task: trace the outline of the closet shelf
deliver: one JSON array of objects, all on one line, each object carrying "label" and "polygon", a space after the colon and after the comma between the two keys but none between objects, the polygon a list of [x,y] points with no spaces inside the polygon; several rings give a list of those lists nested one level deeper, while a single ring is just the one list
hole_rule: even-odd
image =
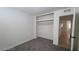
[{"label": "closet shelf", "polygon": [[44,20],[36,20],[36,22],[40,22],[49,21],[53,21],[53,19],[46,19]]},{"label": "closet shelf", "polygon": [[51,13],[47,13],[39,15],[36,17],[40,17],[52,14],[54,14],[54,12],[49,12]]}]

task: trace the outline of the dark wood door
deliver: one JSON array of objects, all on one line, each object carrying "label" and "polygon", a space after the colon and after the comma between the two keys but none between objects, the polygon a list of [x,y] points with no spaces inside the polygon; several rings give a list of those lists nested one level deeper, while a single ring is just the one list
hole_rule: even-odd
[{"label": "dark wood door", "polygon": [[72,24],[73,15],[69,15],[65,16],[60,16],[59,25],[59,46],[62,47],[70,49],[71,40],[71,36]]}]

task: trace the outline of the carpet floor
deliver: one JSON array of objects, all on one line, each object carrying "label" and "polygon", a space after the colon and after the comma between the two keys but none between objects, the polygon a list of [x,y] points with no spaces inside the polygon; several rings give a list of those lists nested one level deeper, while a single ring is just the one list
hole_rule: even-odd
[{"label": "carpet floor", "polygon": [[53,46],[53,41],[51,40],[39,37],[37,38],[32,40],[24,43],[20,45],[15,47],[8,50],[6,51],[69,51],[69,49],[67,49],[54,45]]}]

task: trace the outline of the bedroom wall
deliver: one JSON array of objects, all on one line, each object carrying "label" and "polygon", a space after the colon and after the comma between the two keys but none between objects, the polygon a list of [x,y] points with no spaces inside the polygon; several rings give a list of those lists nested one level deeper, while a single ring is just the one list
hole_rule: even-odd
[{"label": "bedroom wall", "polygon": [[17,9],[11,8],[0,8],[0,50],[6,50],[20,44],[33,39],[34,37],[34,17],[28,14],[27,13]]}]

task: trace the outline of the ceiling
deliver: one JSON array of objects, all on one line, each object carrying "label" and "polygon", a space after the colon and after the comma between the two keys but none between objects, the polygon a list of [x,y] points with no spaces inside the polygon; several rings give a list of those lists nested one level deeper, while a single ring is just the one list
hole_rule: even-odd
[{"label": "ceiling", "polygon": [[63,9],[68,7],[16,7],[16,9],[18,9],[28,13],[33,15],[37,15],[50,12],[54,12],[52,11]]}]

